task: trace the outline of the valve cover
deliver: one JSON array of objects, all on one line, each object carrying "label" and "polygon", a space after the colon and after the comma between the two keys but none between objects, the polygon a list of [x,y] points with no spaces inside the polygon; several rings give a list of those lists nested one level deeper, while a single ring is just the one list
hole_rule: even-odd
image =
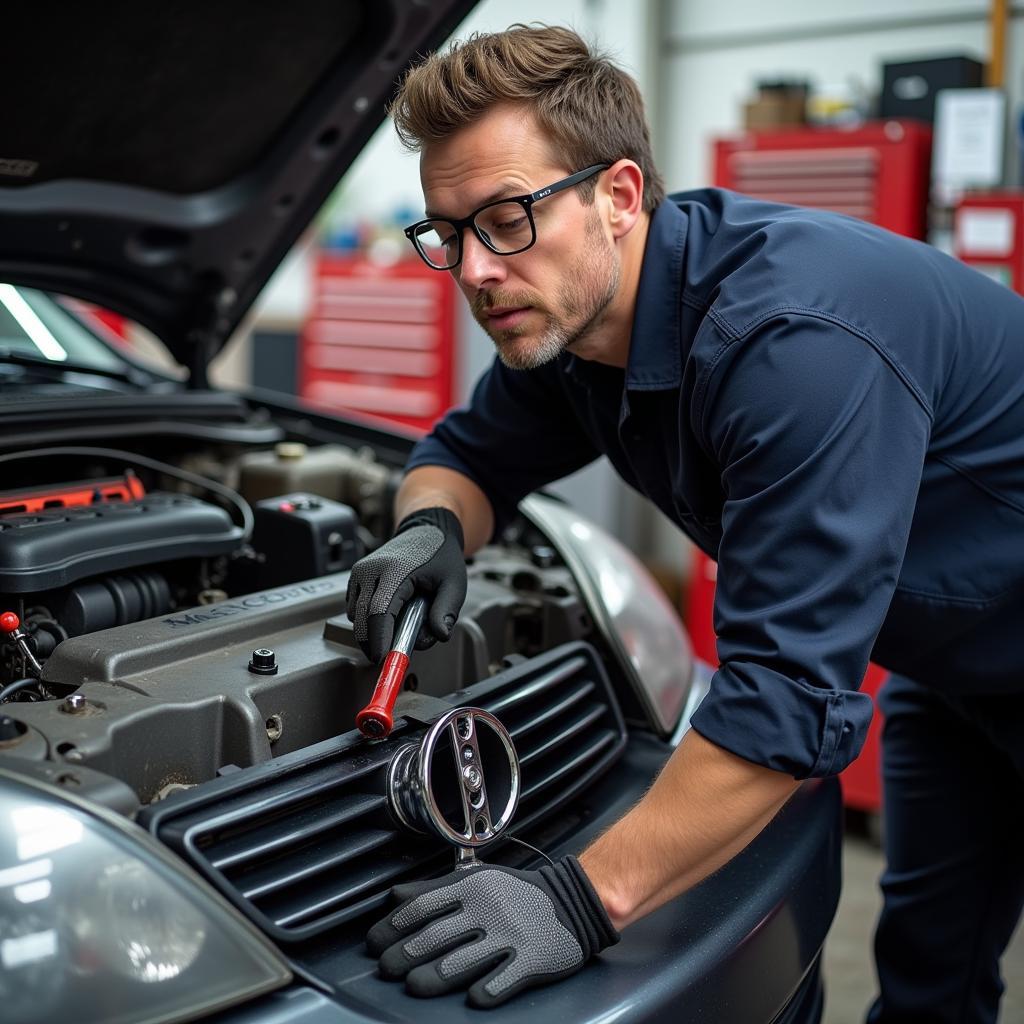
[{"label": "valve cover", "polygon": [[180,558],[210,557],[231,553],[241,545],[242,531],[222,508],[188,495],[154,492],[137,501],[56,508],[32,513],[0,516],[0,592],[9,594],[30,593],[61,587],[90,576]]}]

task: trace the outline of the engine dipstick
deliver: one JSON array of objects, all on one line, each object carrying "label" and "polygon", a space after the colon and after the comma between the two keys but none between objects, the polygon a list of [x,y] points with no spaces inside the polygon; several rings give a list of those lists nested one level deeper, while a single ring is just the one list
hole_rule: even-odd
[{"label": "engine dipstick", "polygon": [[21,628],[20,618],[13,612],[7,611],[0,614],[0,628],[17,646],[28,664],[30,664],[37,675],[41,674],[42,667],[29,646],[27,634]]}]

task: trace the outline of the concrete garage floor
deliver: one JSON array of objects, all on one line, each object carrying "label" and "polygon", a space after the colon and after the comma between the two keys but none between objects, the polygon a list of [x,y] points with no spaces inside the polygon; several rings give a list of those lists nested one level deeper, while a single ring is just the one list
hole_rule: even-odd
[{"label": "concrete garage floor", "polygon": [[[826,1003],[823,1024],[860,1024],[877,991],[871,949],[874,928],[880,904],[877,882],[882,870],[883,860],[880,850],[865,837],[848,830],[844,846],[844,884],[837,915],[825,947],[825,993]],[[1001,1024],[1022,1024],[1024,1020],[1024,928],[1019,927],[1003,960],[1003,975],[1006,986],[1000,1017]]]}]

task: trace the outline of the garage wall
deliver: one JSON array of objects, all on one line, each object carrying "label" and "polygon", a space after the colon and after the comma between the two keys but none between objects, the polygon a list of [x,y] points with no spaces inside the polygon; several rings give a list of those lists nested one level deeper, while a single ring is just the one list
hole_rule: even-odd
[{"label": "garage wall", "polygon": [[[808,78],[819,87],[853,78],[877,93],[884,62],[930,56],[964,54],[986,62],[988,51],[988,0],[859,0],[854,4],[832,0],[778,0],[770,5],[748,0],[665,0],[659,10],[663,29],[659,57],[660,116],[656,128],[661,163],[670,187],[680,189],[706,185],[710,177],[709,138],[740,129],[742,102],[753,95],[758,77]],[[1006,76],[1011,110],[1019,110],[1024,97],[1024,8],[1014,9],[1007,35]]]}]

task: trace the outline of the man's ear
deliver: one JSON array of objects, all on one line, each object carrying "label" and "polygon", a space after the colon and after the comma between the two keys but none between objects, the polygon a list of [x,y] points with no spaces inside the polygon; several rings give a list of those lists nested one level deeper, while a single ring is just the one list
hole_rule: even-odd
[{"label": "man's ear", "polygon": [[621,159],[612,165],[602,176],[600,190],[607,213],[607,221],[613,237],[617,239],[625,236],[632,230],[642,213],[644,184],[643,174],[640,168],[633,160]]}]

